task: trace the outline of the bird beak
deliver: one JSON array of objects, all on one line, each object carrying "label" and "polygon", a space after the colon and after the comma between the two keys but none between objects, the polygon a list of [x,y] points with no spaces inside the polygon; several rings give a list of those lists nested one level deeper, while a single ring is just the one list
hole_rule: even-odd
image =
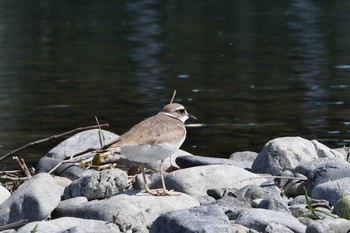
[{"label": "bird beak", "polygon": [[188,114],[188,118],[190,118],[196,120],[197,120],[197,117],[194,116],[190,114]]}]

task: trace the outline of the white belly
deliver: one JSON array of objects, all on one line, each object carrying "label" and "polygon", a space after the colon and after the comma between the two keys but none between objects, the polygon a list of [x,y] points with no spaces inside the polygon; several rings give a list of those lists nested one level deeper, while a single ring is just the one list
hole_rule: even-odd
[{"label": "white belly", "polygon": [[172,154],[181,146],[182,142],[174,144],[170,143],[166,143],[151,145],[139,144],[129,145],[125,145],[120,148],[121,150],[121,154],[126,158],[129,160],[145,163],[150,162],[154,162],[159,160],[163,160],[170,156]]}]

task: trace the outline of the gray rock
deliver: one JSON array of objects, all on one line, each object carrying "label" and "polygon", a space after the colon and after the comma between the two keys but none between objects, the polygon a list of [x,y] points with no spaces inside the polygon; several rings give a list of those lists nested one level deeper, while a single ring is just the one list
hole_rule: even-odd
[{"label": "gray rock", "polygon": [[[69,158],[73,155],[87,150],[93,148],[97,149],[101,147],[100,143],[99,134],[99,129],[94,129],[80,132],[70,137],[59,144],[48,152],[45,156],[63,160]],[[101,130],[102,133],[105,140],[105,145],[117,139],[119,136],[111,132],[105,130]]]},{"label": "gray rock", "polygon": [[344,233],[349,232],[350,228],[350,221],[345,219],[344,219],[325,218],[320,220],[313,221],[309,223],[306,229],[306,233]]},{"label": "gray rock", "polygon": [[331,149],[323,144],[319,142],[316,140],[311,140],[311,141],[314,145],[317,152],[318,157],[321,158],[337,158],[344,159],[344,155],[336,150]]},{"label": "gray rock", "polygon": [[216,201],[213,197],[205,195],[200,195],[202,196],[191,196],[194,197],[200,204],[201,205],[206,205],[211,204],[216,202]]},{"label": "gray rock", "polygon": [[205,233],[228,232],[232,232],[229,220],[222,210],[218,207],[214,205],[210,205],[208,206],[203,206],[193,207],[189,209],[179,210],[169,212],[158,217],[154,222],[150,230],[150,233],[166,232],[169,233],[175,232],[190,233],[194,233],[201,232]]},{"label": "gray rock", "polygon": [[98,220],[84,219],[69,217],[64,217],[56,219],[49,221],[40,221],[32,222],[18,229],[17,233],[31,233],[35,226],[37,225],[37,229],[36,233],[76,233],[95,232],[112,233],[116,233],[120,232],[118,226],[110,222],[102,221]]},{"label": "gray rock", "polygon": [[258,153],[250,151],[244,151],[240,152],[236,152],[230,155],[229,160],[231,160],[233,161],[235,166],[250,170],[254,161],[258,155]]},{"label": "gray rock", "polygon": [[[260,184],[266,181],[267,179],[261,178],[257,175],[238,167],[233,166],[229,165],[209,165],[205,166],[202,166],[183,169],[169,173],[165,175],[165,182],[168,189],[171,189],[191,195],[207,195],[207,189],[226,188],[236,188],[238,189],[250,184]],[[151,188],[158,188],[162,187],[161,182],[159,178],[152,181]]]},{"label": "gray rock", "polygon": [[248,203],[253,206],[254,205],[253,201],[257,199],[262,199],[260,200],[267,198],[278,199],[280,203],[285,201],[277,194],[276,193],[264,188],[260,187],[257,185],[248,185],[244,187],[235,192],[234,193],[238,199],[239,199]]},{"label": "gray rock", "polygon": [[257,231],[253,230],[241,225],[237,224],[231,224],[232,228],[232,232],[237,233],[258,233]]},{"label": "gray rock", "polygon": [[310,195],[312,198],[328,200],[331,205],[335,205],[341,197],[342,194],[346,195],[350,195],[350,178],[342,178],[344,179],[333,180],[335,181],[326,182],[316,186],[312,191],[311,195]]},{"label": "gray rock", "polygon": [[332,215],[331,210],[326,208],[319,207],[315,207],[317,208],[314,208],[314,211],[310,211],[310,210],[300,217],[303,217],[309,219],[316,219],[314,218],[320,219],[327,218],[331,216],[336,217],[337,217],[336,215]]},{"label": "gray rock", "polygon": [[273,197],[275,198],[266,198],[261,201],[258,205],[257,208],[267,209],[272,210],[283,212],[289,214],[291,214],[287,205],[281,198],[277,198]]},{"label": "gray rock", "polygon": [[295,168],[295,172],[297,172],[309,177],[313,171],[314,170],[320,167],[328,166],[326,165],[329,163],[344,163],[344,160],[339,158],[319,158],[321,159],[316,159],[312,161],[299,165]]},{"label": "gray rock", "polygon": [[17,231],[13,229],[10,229],[6,230],[0,232],[2,233],[17,233]]},{"label": "gray rock", "polygon": [[252,208],[250,204],[237,198],[229,196],[225,196],[221,199],[217,200],[216,205],[220,207],[224,212],[229,219],[230,220],[236,220],[239,214],[242,210]]},{"label": "gray rock", "polygon": [[143,192],[131,191],[120,193],[105,200],[95,200],[84,203],[84,200],[76,204],[73,202],[64,203],[57,208],[52,216],[59,217],[68,216],[89,219],[94,219],[108,221],[112,221],[114,217],[117,223],[124,229],[129,229],[150,227],[154,220],[160,215],[173,210],[184,209],[200,205],[198,201],[190,196],[183,194],[176,196],[152,196]]},{"label": "gray rock", "polygon": [[[58,176],[65,177],[71,180],[74,180],[80,177],[85,170],[78,165],[77,165],[73,163],[63,163],[52,172],[52,175]],[[55,166],[59,164],[62,160],[45,156],[39,160],[39,161],[36,167],[36,174],[41,173],[47,173],[52,170]]]},{"label": "gray rock", "polygon": [[332,149],[342,154],[345,160],[347,159],[349,151],[349,147],[344,146],[340,148],[336,148]]},{"label": "gray rock", "polygon": [[208,195],[216,199],[219,199],[223,197],[228,195],[229,196],[235,196],[234,192],[238,191],[236,190],[238,189],[221,188],[216,188],[218,189],[208,189],[207,192]]},{"label": "gray rock", "polygon": [[283,137],[274,139],[265,144],[265,145],[255,160],[252,166],[252,171],[256,173],[266,173],[274,175],[279,175],[285,170],[293,170],[297,165],[305,163],[311,161],[318,158],[316,150],[314,146],[310,141],[300,137]]},{"label": "gray rock", "polygon": [[95,199],[100,199],[109,197],[119,192],[123,191],[128,184],[128,177],[127,173],[119,169],[109,169],[107,170],[103,170],[97,173],[94,173],[89,176],[84,176],[78,179],[73,181],[69,186],[65,188],[63,198],[66,199],[74,197],[83,196],[90,200]]},{"label": "gray rock", "polygon": [[348,177],[350,177],[350,164],[345,161],[340,161],[330,160],[319,166],[310,172],[307,172],[307,174],[303,174],[308,177],[307,188],[309,192],[311,192],[315,186],[330,181],[332,181]]},{"label": "gray rock", "polygon": [[294,173],[294,177],[305,179],[306,180],[299,180],[291,179],[287,182],[285,184],[283,188],[283,192],[290,197],[295,197],[301,195],[302,195],[305,193],[304,188],[306,187],[307,183],[307,177],[299,173]]},{"label": "gray rock", "polygon": [[176,164],[181,168],[188,168],[197,166],[212,165],[235,165],[235,162],[228,159],[219,158],[207,157],[195,155],[191,155],[193,156],[183,156],[176,158]]},{"label": "gray rock", "polygon": [[263,233],[293,233],[293,231],[287,227],[279,223],[273,222],[272,222],[264,229]]},{"label": "gray rock", "polygon": [[0,225],[4,225],[24,219],[28,219],[30,221],[36,221],[45,219],[58,205],[60,201],[61,192],[54,179],[49,175],[45,173],[41,173],[32,177],[24,183],[16,190],[12,194],[7,200],[0,205]]},{"label": "gray rock", "polygon": [[262,232],[273,222],[282,225],[296,233],[305,233],[306,226],[299,222],[296,218],[291,215],[282,212],[270,210],[260,209],[245,209],[247,210],[242,210],[235,223],[240,224],[253,229],[257,231]]},{"label": "gray rock", "polygon": [[0,185],[0,204],[1,204],[8,199],[11,195],[11,193],[4,187]]},{"label": "gray rock", "polygon": [[341,218],[344,218],[349,219],[350,217],[350,194],[342,194],[341,198],[338,201],[334,206],[333,213],[337,215]]}]

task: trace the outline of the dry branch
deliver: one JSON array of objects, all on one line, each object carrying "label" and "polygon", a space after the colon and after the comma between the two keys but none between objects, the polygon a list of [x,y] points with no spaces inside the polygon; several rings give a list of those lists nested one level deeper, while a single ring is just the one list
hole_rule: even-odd
[{"label": "dry branch", "polygon": [[0,226],[0,231],[3,231],[9,229],[16,229],[25,225],[28,223],[28,219],[25,219],[15,222],[2,226]]},{"label": "dry branch", "polygon": [[60,138],[69,136],[77,133],[78,132],[84,131],[87,130],[94,129],[102,127],[109,127],[109,125],[107,124],[100,124],[102,125],[97,125],[84,127],[80,127],[70,131],[60,134],[51,136],[51,137],[46,138],[42,139],[32,142],[29,143],[4,155],[5,156],[0,157],[0,162],[4,160],[8,157],[33,146],[43,143],[48,141],[53,140]]}]

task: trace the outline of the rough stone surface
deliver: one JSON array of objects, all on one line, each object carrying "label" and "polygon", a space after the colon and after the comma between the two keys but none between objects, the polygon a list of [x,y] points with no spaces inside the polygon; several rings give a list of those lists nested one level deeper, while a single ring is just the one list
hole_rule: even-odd
[{"label": "rough stone surface", "polygon": [[10,197],[4,202],[0,206],[0,225],[2,225],[18,221],[23,219],[27,219],[30,221],[36,221],[45,219],[58,205],[60,201],[61,192],[54,179],[49,174],[43,173],[34,176],[21,185],[18,189],[14,191]]},{"label": "rough stone surface", "polygon": [[128,178],[127,173],[119,169],[110,169],[106,170],[103,170],[97,173],[93,173],[92,175],[82,177],[74,181],[65,189],[64,193],[63,198],[66,199],[79,196],[84,196],[90,200],[95,199],[100,199],[109,197],[119,192],[124,191],[124,189],[128,184]]},{"label": "rough stone surface", "polygon": [[[73,163],[63,163],[58,167],[50,174],[63,177],[65,177],[71,180],[74,180],[80,177],[85,170],[78,165],[77,165]],[[36,174],[41,173],[47,173],[52,170],[55,166],[59,164],[62,160],[45,156],[39,160],[39,161],[36,167]]]},{"label": "rough stone surface", "polygon": [[265,144],[265,145],[255,160],[252,166],[252,171],[256,173],[266,173],[274,175],[278,175],[285,170],[293,170],[297,165],[305,163],[311,161],[318,158],[316,150],[314,146],[310,141],[300,137],[283,137],[274,139]]},{"label": "rough stone surface", "polygon": [[250,170],[254,161],[258,155],[258,153],[251,151],[239,151],[241,152],[236,152],[230,155],[229,160],[231,160],[234,162],[233,165],[239,167],[249,170]]},{"label": "rough stone surface", "polygon": [[316,140],[312,140],[310,141],[314,144],[318,157],[321,158],[337,158],[344,159],[344,155],[336,150],[331,149],[325,145],[321,143]]},{"label": "rough stone surface", "polygon": [[333,180],[335,181],[326,182],[316,186],[312,191],[311,195],[310,195],[312,198],[328,200],[331,205],[335,205],[341,197],[342,193],[344,195],[350,195],[350,178],[342,178],[344,179]]},{"label": "rough stone surface", "polygon": [[237,198],[230,196],[225,196],[221,199],[217,200],[217,201],[215,205],[219,206],[225,213],[227,217],[228,215],[229,220],[235,220],[238,216],[241,211],[245,209],[249,209],[252,208],[250,204]]},{"label": "rough stone surface", "polygon": [[[93,129],[81,132],[80,132],[70,137],[59,144],[48,152],[45,156],[63,160],[69,158],[73,155],[87,150],[93,148],[100,148],[99,129]],[[105,130],[101,130],[102,133],[105,140],[105,145],[117,139],[119,136],[111,132]]]},{"label": "rough stone surface", "polygon": [[300,178],[305,180],[295,180],[291,179],[287,182],[285,184],[283,188],[284,192],[284,194],[288,195],[290,197],[295,197],[301,195],[303,195],[305,191],[304,190],[307,184],[307,177],[299,173],[294,173],[294,177]]},{"label": "rough stone surface", "polygon": [[[165,175],[165,182],[168,189],[172,189],[176,191],[186,193],[193,196],[200,195],[207,195],[207,189],[224,188],[236,188],[238,189],[250,184],[261,184],[267,180],[263,178],[259,178],[259,176],[241,168],[229,165],[205,165],[207,166],[202,166],[184,169],[172,172]],[[158,188],[162,187],[161,183],[160,178],[152,181],[151,188]]]},{"label": "rough stone surface", "polygon": [[341,218],[349,218],[350,216],[348,216],[347,210],[350,210],[350,194],[345,195],[344,193],[342,197],[343,198],[340,198],[336,204],[334,206],[333,213],[337,215]]},{"label": "rough stone surface", "polygon": [[209,233],[220,232],[233,232],[228,219],[224,212],[218,207],[214,205],[210,205],[208,206],[203,206],[193,207],[189,209],[171,211],[158,217],[153,224],[150,230],[150,233],[157,233],[161,232],[174,233],[178,232],[187,233],[205,232]]},{"label": "rough stone surface", "polygon": [[188,168],[197,166],[212,165],[224,165],[222,164],[230,165],[234,165],[235,163],[234,161],[227,159],[219,158],[207,157],[195,155],[191,156],[182,156],[177,158],[176,160],[176,164],[181,168]]},{"label": "rough stone surface", "polygon": [[238,199],[248,203],[253,206],[254,203],[253,202],[254,200],[259,199],[261,200],[270,198],[271,199],[275,199],[279,201],[277,202],[283,202],[283,199],[276,193],[264,188],[260,187],[257,185],[248,185],[240,189],[235,192],[234,193]]},{"label": "rough stone surface", "polygon": [[279,223],[273,222],[272,222],[264,229],[264,233],[293,233],[293,231],[287,227]]},{"label": "rough stone surface", "polygon": [[98,220],[82,219],[70,217],[64,217],[56,219],[49,221],[40,221],[32,222],[18,229],[17,233],[30,233],[34,228],[37,224],[37,229],[36,233],[56,233],[60,232],[71,233],[95,232],[112,233],[116,233],[120,232],[118,226],[111,222],[102,221]]},{"label": "rough stone surface", "polygon": [[242,210],[236,221],[236,224],[240,224],[253,229],[257,231],[262,232],[273,222],[277,223],[284,226],[289,229],[296,233],[305,233],[306,226],[299,222],[296,218],[291,215],[276,211],[271,210],[259,209],[245,209],[247,210]]},{"label": "rough stone surface", "polygon": [[306,229],[306,233],[344,233],[349,232],[350,228],[350,221],[345,219],[344,219],[325,218],[325,219],[313,221],[309,223]]},{"label": "rough stone surface", "polygon": [[9,198],[11,194],[6,188],[0,185],[0,204],[7,200]]},{"label": "rough stone surface", "polygon": [[288,214],[291,214],[291,212],[290,212],[287,204],[281,198],[277,198],[273,197],[275,198],[266,198],[262,200],[261,201],[258,205],[257,208],[267,209],[272,210],[284,212]]},{"label": "rough stone surface", "polygon": [[307,188],[309,192],[311,192],[315,186],[319,185],[323,183],[340,179],[348,177],[350,177],[350,164],[344,161],[337,161],[331,160],[322,165],[319,166],[307,174],[304,174],[308,177]]},{"label": "rough stone surface", "polygon": [[158,216],[167,212],[174,210],[190,208],[199,205],[198,201],[192,197],[185,194],[182,194],[178,196],[152,196],[143,192],[133,191],[129,191],[127,192],[119,193],[116,195],[104,200],[95,200],[83,203],[85,201],[81,199],[76,205],[74,201],[64,203],[56,209],[53,216],[58,217],[68,216],[89,219],[94,219],[108,221],[112,221],[114,215],[116,218],[116,222],[124,229],[141,227],[139,226],[149,227]]},{"label": "rough stone surface", "polygon": [[345,162],[344,159],[336,158],[319,158],[321,159],[316,159],[312,161],[299,165],[295,168],[295,172],[297,172],[309,177],[312,172],[316,169],[320,167],[324,167],[328,166],[329,163],[344,163]]}]

